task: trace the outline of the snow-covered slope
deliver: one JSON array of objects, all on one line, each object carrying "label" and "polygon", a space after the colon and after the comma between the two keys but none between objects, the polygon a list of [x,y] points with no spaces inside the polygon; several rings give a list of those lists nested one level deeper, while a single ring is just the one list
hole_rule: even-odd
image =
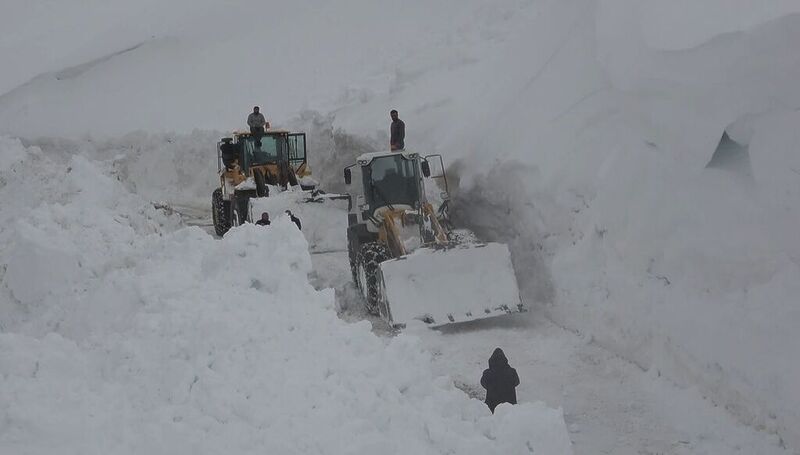
[{"label": "snow-covered slope", "polygon": [[0,291],[0,411],[4,423],[0,432],[0,453],[292,453],[521,453],[527,450],[552,454],[572,453],[561,413],[539,403],[503,407],[493,417],[483,403],[463,395],[448,378],[432,374],[429,355],[416,337],[400,336],[386,342],[372,334],[369,322],[348,324],[336,317],[332,290],[316,291],[308,282],[311,263],[305,238],[286,217],[278,217],[269,229],[248,225],[231,231],[221,242],[197,227],[179,228],[177,219],[132,193],[80,153],[60,161],[44,155],[38,147],[25,148],[17,141],[2,139],[0,155],[8,166],[0,172],[0,200],[12,202],[18,192],[40,198],[4,209],[0,254],[3,287]]},{"label": "snow-covered slope", "polygon": [[[407,124],[409,148],[445,154],[457,192],[461,219],[490,238],[510,242],[525,294],[562,325],[586,333],[614,352],[685,386],[694,387],[746,423],[779,434],[791,449],[800,451],[800,424],[796,330],[800,322],[796,285],[800,280],[800,204],[798,113],[800,106],[800,4],[790,0],[685,1],[587,0],[416,1],[270,2],[243,0],[232,5],[209,1],[137,2],[32,2],[16,0],[4,4],[0,60],[9,65],[0,78],[0,132],[21,136],[112,136],[138,129],[168,132],[166,136],[140,136],[134,140],[77,141],[91,156],[120,155],[114,167],[127,186],[150,199],[189,202],[205,200],[200,175],[214,182],[205,162],[215,134],[198,131],[187,137],[170,133],[239,127],[252,104],[260,104],[274,122],[315,130],[316,162],[332,166],[321,173],[330,187],[341,164],[362,150],[385,142],[389,108],[396,107]],[[717,147],[724,132],[739,146]],[[49,153],[61,148],[35,141]]]}]

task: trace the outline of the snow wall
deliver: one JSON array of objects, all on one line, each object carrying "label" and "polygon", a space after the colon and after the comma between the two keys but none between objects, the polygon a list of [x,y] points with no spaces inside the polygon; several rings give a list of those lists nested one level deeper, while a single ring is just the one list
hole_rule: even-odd
[{"label": "snow wall", "polygon": [[235,229],[219,241],[198,227],[182,228],[177,216],[159,209],[114,178],[111,164],[92,160],[82,153],[49,156],[38,147],[24,147],[19,141],[0,137],[0,198],[3,202],[0,236],[0,408],[0,453],[285,453],[289,454],[454,453],[572,453],[561,412],[537,403],[501,407],[493,416],[483,403],[455,388],[449,378],[433,375],[429,356],[416,337],[402,335],[385,341],[371,333],[370,322],[346,323],[336,316],[333,290],[316,291],[307,280],[312,265],[305,238],[284,215],[267,228],[248,225]]},{"label": "snow wall", "polygon": [[[796,301],[800,254],[796,228],[800,219],[798,109],[800,105],[800,6],[794,1],[533,0],[410,2],[352,0],[332,6],[313,1],[276,5],[282,13],[271,18],[248,17],[251,27],[218,27],[238,11],[216,7],[209,1],[162,8],[145,33],[135,27],[111,27],[150,16],[149,3],[104,2],[108,8],[92,7],[108,20],[82,23],[81,35],[67,29],[37,37],[25,21],[48,21],[41,10],[3,25],[21,39],[4,43],[2,58],[15,70],[4,73],[0,99],[0,131],[32,138],[41,137],[40,113],[48,112],[50,136],[113,136],[135,129],[184,132],[238,126],[252,103],[261,103],[274,121],[318,132],[313,165],[327,186],[338,186],[341,165],[363,150],[385,145],[389,106],[399,109],[408,127],[408,149],[445,154],[461,208],[459,218],[488,238],[510,243],[526,296],[560,324],[579,331],[644,368],[697,388],[748,424],[778,433],[795,451],[800,445],[799,367],[793,359],[800,316]],[[146,179],[157,166],[149,157],[161,139],[146,139],[155,145],[119,159],[119,170]],[[145,197],[169,200],[176,191],[156,178]],[[230,71],[225,61],[248,60],[253,71]],[[253,42],[269,41],[262,59],[250,59]],[[297,23],[275,17],[298,16],[312,33],[293,33]],[[738,154],[717,146],[726,131]],[[205,191],[199,186],[183,195],[203,200]],[[198,163],[191,175],[214,175]],[[19,0],[9,4],[24,13],[27,2]],[[75,4],[60,2],[65,15]],[[165,162],[165,176],[175,163]],[[280,71],[272,62],[280,55]]]}]

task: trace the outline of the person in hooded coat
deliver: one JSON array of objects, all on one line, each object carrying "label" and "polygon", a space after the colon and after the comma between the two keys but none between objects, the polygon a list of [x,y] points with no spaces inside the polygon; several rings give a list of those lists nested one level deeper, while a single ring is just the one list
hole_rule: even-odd
[{"label": "person in hooded coat", "polygon": [[481,385],[487,390],[485,402],[493,414],[496,407],[501,403],[517,404],[515,388],[520,384],[518,375],[515,369],[510,366],[504,353],[501,348],[496,348],[488,361],[489,365],[488,369],[484,370],[481,380]]}]

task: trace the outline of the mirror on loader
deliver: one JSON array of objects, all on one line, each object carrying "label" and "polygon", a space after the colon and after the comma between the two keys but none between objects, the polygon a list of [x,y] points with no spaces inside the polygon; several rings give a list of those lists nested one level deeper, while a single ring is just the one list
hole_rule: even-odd
[{"label": "mirror on loader", "polygon": [[352,178],[350,168],[345,168],[344,171],[344,176],[345,184],[350,186]]},{"label": "mirror on loader", "polygon": [[421,168],[423,175],[425,178],[429,178],[431,175],[431,171],[429,162],[426,160],[422,160],[421,163]]}]

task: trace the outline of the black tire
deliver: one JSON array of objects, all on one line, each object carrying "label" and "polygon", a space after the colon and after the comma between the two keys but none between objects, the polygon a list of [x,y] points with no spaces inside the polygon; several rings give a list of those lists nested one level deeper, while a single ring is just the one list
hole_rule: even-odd
[{"label": "black tire", "polygon": [[231,225],[230,221],[231,219],[231,206],[230,201],[223,200],[221,188],[217,188],[212,194],[212,217],[216,235],[221,237],[230,229]]},{"label": "black tire", "polygon": [[253,173],[256,187],[256,195],[259,197],[267,197],[269,194],[269,189],[267,185],[265,176],[260,170],[256,169]]},{"label": "black tire", "polygon": [[352,229],[348,229],[347,231],[348,253],[350,266],[353,282],[358,286],[357,268],[357,264],[358,254],[360,250],[360,245],[358,237],[356,233]]},{"label": "black tire", "polygon": [[[362,244],[358,255],[357,262],[356,282],[364,297],[366,310],[372,314],[378,315],[381,301],[381,279],[379,267],[380,263],[391,258],[389,251],[383,244],[375,242]],[[360,273],[363,269],[363,275]]]},{"label": "black tire", "polygon": [[249,207],[249,203],[251,195],[247,194],[241,194],[237,192],[234,196],[234,199],[236,206],[233,214],[238,216],[238,220],[236,220],[236,225],[242,225],[248,222]]}]

